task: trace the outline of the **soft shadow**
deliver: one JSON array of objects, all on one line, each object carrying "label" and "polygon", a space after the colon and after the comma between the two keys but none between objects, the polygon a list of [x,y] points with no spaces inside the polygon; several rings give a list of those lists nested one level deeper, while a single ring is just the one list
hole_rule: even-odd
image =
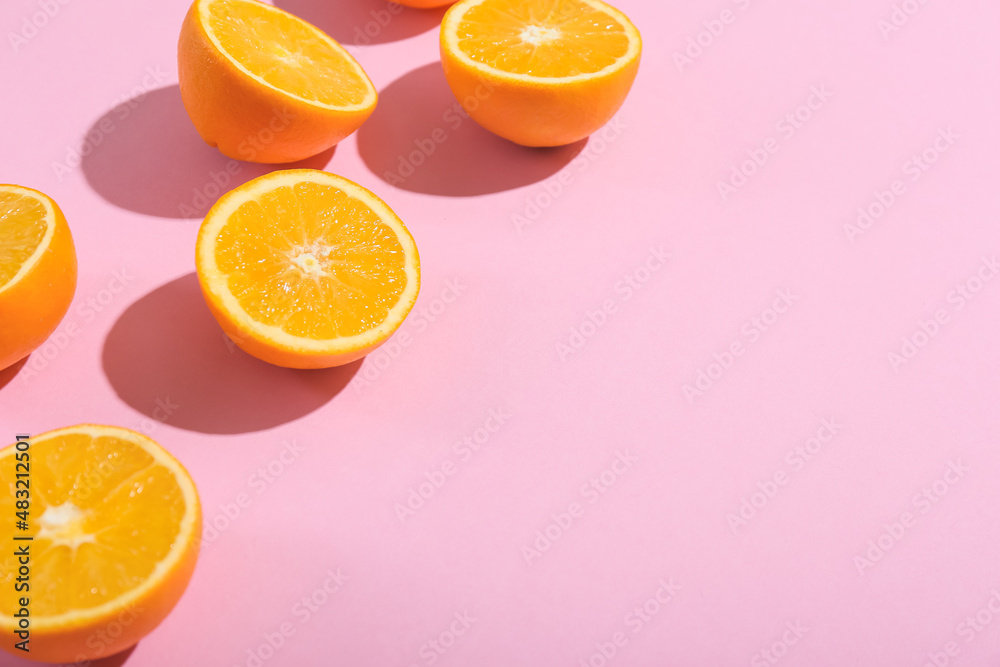
[{"label": "soft shadow", "polygon": [[358,133],[359,152],[366,164],[376,175],[399,188],[429,194],[451,196],[472,196],[503,191],[531,184],[551,176],[571,161],[586,146],[586,139],[568,146],[553,148],[527,148],[503,139],[484,129],[466,115],[449,88],[440,63],[434,63],[412,71],[398,79],[381,92],[378,107]]},{"label": "soft shadow", "polygon": [[115,323],[106,339],[103,352],[103,370],[118,395],[132,407],[156,420],[185,429],[208,433],[241,433],[268,429],[301,417],[326,404],[346,386],[362,364],[360,360],[341,367],[319,370],[297,370],[278,367],[256,359],[236,347],[222,331],[205,304],[196,275],[192,273],[161,286],[132,304]]},{"label": "soft shadow", "polygon": [[323,169],[333,156],[334,148],[302,161],[286,165],[263,165],[231,159],[205,143],[197,133],[183,106],[178,85],[171,85],[136,97],[113,108],[94,124],[83,139],[82,152],[88,152],[82,159],[82,168],[91,187],[112,204],[140,213],[163,217],[186,218],[201,218],[223,193],[254,178],[279,168],[306,168]]},{"label": "soft shadow", "polygon": [[0,389],[2,389],[14,379],[29,360],[31,354],[29,354],[17,362],[1,370],[0,371]]},{"label": "soft shadow", "polygon": [[[86,665],[90,667],[120,667],[125,664],[130,658],[138,645],[134,645],[116,654],[95,660],[82,659],[72,663],[64,663],[69,667],[79,667],[82,665]],[[0,665],[7,667],[36,667],[40,663],[36,661],[31,661],[9,656],[3,654],[7,662],[0,658]]]},{"label": "soft shadow", "polygon": [[438,27],[448,7],[424,10],[405,7],[382,0],[275,0],[273,4],[317,26],[340,43],[363,46],[400,40],[423,33]]}]

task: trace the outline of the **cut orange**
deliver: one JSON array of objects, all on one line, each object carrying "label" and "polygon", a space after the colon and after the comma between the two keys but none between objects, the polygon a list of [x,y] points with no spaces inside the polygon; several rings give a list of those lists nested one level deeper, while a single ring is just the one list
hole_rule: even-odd
[{"label": "cut orange", "polygon": [[322,171],[302,169],[272,172],[247,183],[224,195],[207,214],[198,235],[196,257],[198,276],[210,310],[233,341],[249,354],[276,365],[298,368],[320,368],[345,364],[365,356],[389,338],[411,310],[419,289],[419,258],[414,240],[398,216],[375,194],[345,178]]},{"label": "cut orange", "polygon": [[[46,662],[83,662],[120,652],[139,641],[162,621],[180,598],[194,570],[202,516],[194,483],[179,462],[147,436],[114,426],[79,425],[45,433],[0,450],[0,532],[7,542],[0,557],[0,622],[4,649],[20,657]],[[27,628],[23,630],[22,607],[28,610]],[[27,653],[14,646],[27,638]]]},{"label": "cut orange", "polygon": [[184,104],[201,138],[230,158],[266,163],[294,162],[324,151],[355,131],[373,112],[377,99],[376,90],[360,65],[341,45],[316,27],[276,7],[252,0],[195,0],[182,25],[178,48],[179,82]]},{"label": "cut orange", "polygon": [[640,33],[623,13],[599,0],[462,0],[449,9],[442,22],[440,45],[445,75],[458,101],[479,124],[496,134],[525,146],[553,146],[569,144],[588,136],[608,122],[624,102],[638,70],[641,48]]},{"label": "cut orange", "polygon": [[56,328],[69,308],[75,291],[77,276],[77,263],[74,244],[63,213],[52,199],[38,191],[15,185],[0,185],[0,369],[10,366],[38,348]]}]

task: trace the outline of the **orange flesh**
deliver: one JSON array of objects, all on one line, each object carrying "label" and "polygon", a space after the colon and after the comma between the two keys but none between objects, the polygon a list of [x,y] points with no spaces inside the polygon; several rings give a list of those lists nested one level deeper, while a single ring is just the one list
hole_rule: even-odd
[{"label": "orange flesh", "polygon": [[[122,595],[146,581],[158,562],[165,558],[178,534],[187,504],[172,472],[156,462],[141,446],[112,436],[93,437],[80,433],[70,433],[30,443],[30,501],[29,530],[16,529],[16,472],[14,455],[0,457],[0,535],[31,535],[31,595],[32,615],[45,616],[92,608]],[[0,614],[11,615],[18,606],[14,584],[17,562],[11,547],[0,558]]]},{"label": "orange flesh", "polygon": [[44,205],[39,200],[16,193],[0,191],[0,288],[7,284],[18,272],[23,265],[33,254],[44,238],[47,230],[47,212]]},{"label": "orange flesh", "polygon": [[321,340],[360,334],[381,324],[406,287],[405,253],[395,233],[365,204],[332,185],[301,181],[293,186],[282,185],[240,205],[219,233],[214,252],[219,271],[227,277],[227,286],[242,307],[255,321],[274,326],[293,336]]},{"label": "orange flesh", "polygon": [[208,5],[207,25],[229,56],[253,73],[275,87],[304,99],[332,106],[351,106],[363,103],[371,93],[368,82],[359,75],[349,57],[329,44],[320,31],[307,23],[257,2],[242,0],[215,0]]},{"label": "orange flesh", "polygon": [[579,0],[487,0],[465,12],[457,31],[459,49],[473,60],[505,72],[543,77],[559,78],[602,71],[611,65],[628,52],[629,39],[623,27],[615,18]]}]

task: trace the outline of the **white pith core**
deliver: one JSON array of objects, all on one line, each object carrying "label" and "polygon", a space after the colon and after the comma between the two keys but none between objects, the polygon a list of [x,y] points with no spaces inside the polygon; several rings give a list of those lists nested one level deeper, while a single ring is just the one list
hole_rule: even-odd
[{"label": "white pith core", "polygon": [[289,260],[306,275],[309,276],[328,275],[323,264],[327,263],[320,260],[328,260],[333,250],[325,245],[318,244],[313,247],[308,249],[302,248],[298,248],[289,255]]},{"label": "white pith core", "polygon": [[88,514],[70,502],[66,502],[59,505],[49,505],[38,519],[40,528],[36,536],[37,539],[49,539],[54,546],[67,546],[74,550],[84,543],[91,543],[95,541],[94,535],[86,532],[82,525]]},{"label": "white pith core", "polygon": [[520,35],[521,40],[534,46],[538,46],[544,43],[558,39],[562,33],[556,28],[551,28],[535,25],[529,25],[524,29]]}]

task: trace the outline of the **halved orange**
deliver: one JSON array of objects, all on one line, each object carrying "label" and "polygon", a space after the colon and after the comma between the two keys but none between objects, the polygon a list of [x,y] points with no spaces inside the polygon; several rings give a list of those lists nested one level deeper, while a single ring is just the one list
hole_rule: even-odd
[{"label": "halved orange", "polygon": [[183,102],[201,138],[230,158],[257,162],[273,163],[297,161],[326,150],[356,130],[374,111],[378,93],[360,65],[340,44],[314,26],[278,8],[253,0],[195,0],[182,25],[178,48],[179,82]]},{"label": "halved orange", "polygon": [[23,186],[0,184],[0,369],[8,367],[37,349],[56,328],[67,312],[75,292],[77,276],[77,262],[73,240],[64,215],[56,203],[43,193]]},{"label": "halved orange", "polygon": [[359,359],[387,340],[403,321],[417,298],[420,276],[419,256],[414,240],[399,217],[379,197],[350,180],[322,171],[301,169],[278,171],[259,177],[224,195],[207,214],[198,234],[196,260],[199,281],[211,311],[230,338],[247,353],[276,365],[299,368],[332,367]]},{"label": "halved orange", "polygon": [[449,9],[442,22],[440,44],[444,73],[455,95],[467,112],[483,127],[514,142],[529,146],[553,146],[569,144],[588,136],[608,122],[624,102],[638,70],[642,42],[638,30],[623,13],[600,0],[462,0]]},{"label": "halved orange", "polygon": [[[0,451],[0,532],[6,540],[0,559],[0,625],[4,649],[20,657],[47,662],[82,662],[117,653],[138,642],[164,619],[188,585],[197,557],[201,518],[200,505],[193,481],[178,461],[147,436],[114,426],[80,425],[36,435]],[[26,652],[14,647],[27,638]],[[21,609],[28,609],[25,627]]]}]

